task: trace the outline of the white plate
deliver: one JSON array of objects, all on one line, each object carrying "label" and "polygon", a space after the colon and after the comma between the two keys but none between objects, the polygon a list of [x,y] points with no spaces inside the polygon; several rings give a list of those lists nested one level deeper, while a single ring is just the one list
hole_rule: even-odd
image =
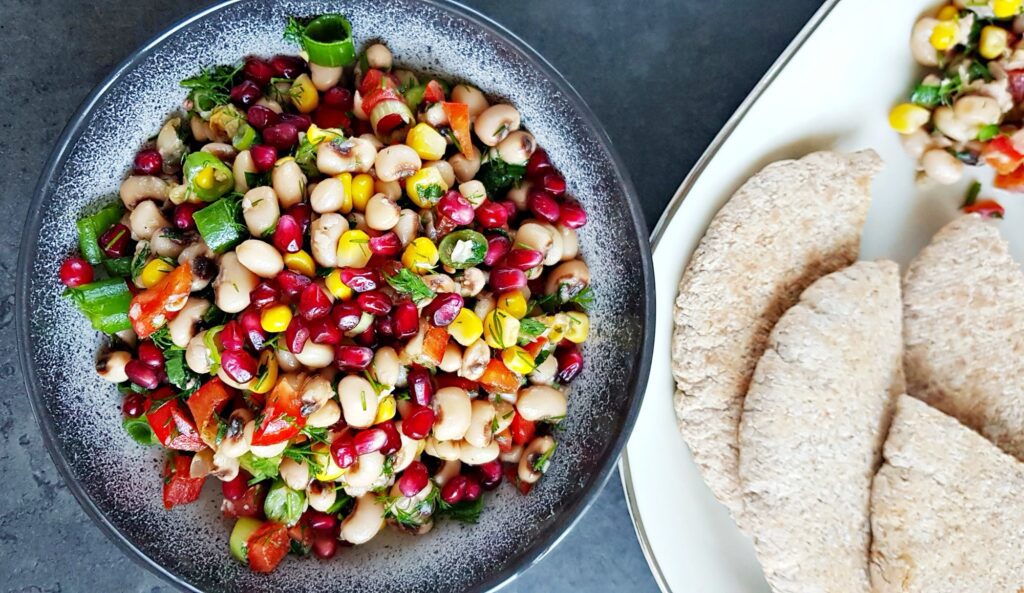
[{"label": "white plate", "polygon": [[[670,370],[670,342],[674,301],[683,269],[714,214],[746,179],[769,162],[827,148],[846,150],[874,147],[887,164],[874,183],[872,204],[862,242],[861,258],[889,257],[905,266],[938,228],[955,216],[969,181],[954,186],[923,188],[914,185],[914,164],[902,151],[896,135],[886,124],[890,107],[903,99],[921,74],[908,52],[909,31],[918,17],[938,4],[933,0],[834,0],[824,5],[744,102],[681,185],[652,236],[657,287],[657,322],[654,357],[647,393],[621,464],[626,495],[642,548],[663,591],[678,593],[737,593],[769,590],[748,538],[739,531],[705,485],[677,429],[672,404],[674,385]],[[999,224],[1019,262],[1024,256],[1024,236],[1010,232],[1024,223],[1024,209],[1016,204],[1022,198],[990,190],[991,172],[967,169],[986,185],[982,196],[995,197],[1007,208],[1007,218]]]}]

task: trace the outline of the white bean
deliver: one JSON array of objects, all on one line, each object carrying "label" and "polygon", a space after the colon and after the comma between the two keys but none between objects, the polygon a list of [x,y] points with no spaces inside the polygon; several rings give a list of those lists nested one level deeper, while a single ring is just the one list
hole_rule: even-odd
[{"label": "white bean", "polygon": [[498,104],[489,107],[478,115],[474,124],[474,131],[482,143],[491,147],[495,146],[504,139],[512,132],[519,130],[521,122],[518,110],[513,106],[506,104]]},{"label": "white bean", "polygon": [[160,154],[165,164],[174,164],[179,163],[185,148],[184,144],[181,139],[178,128],[181,126],[181,118],[174,117],[168,120],[161,129],[156,140],[156,148]]},{"label": "white bean", "polygon": [[479,171],[481,165],[480,152],[475,146],[470,149],[468,157],[460,152],[455,154],[448,159],[449,164],[451,165],[455,176],[459,181],[464,183],[473,180]]},{"label": "white bean", "polygon": [[549,386],[554,382],[558,369],[557,359],[552,355],[550,355],[528,375],[530,382],[535,385],[544,385]]},{"label": "white bean", "polygon": [[232,169],[234,178],[235,191],[243,194],[249,190],[250,188],[246,179],[246,174],[255,174],[258,172],[249,150],[243,150],[236,156],[232,165]]},{"label": "white bean", "polygon": [[484,94],[478,88],[465,84],[458,84],[453,87],[451,93],[451,100],[454,102],[463,103],[468,106],[471,119],[475,118],[481,113],[489,107],[489,103]]},{"label": "white bean", "polygon": [[114,383],[119,383],[129,380],[125,371],[126,364],[131,360],[131,354],[125,351],[110,351],[101,356],[97,361],[96,366],[96,370],[98,375],[105,380]]},{"label": "white bean", "polygon": [[254,274],[263,278],[273,278],[284,269],[283,259],[279,251],[272,245],[258,239],[248,239],[237,246],[235,250],[238,260],[242,265]]},{"label": "white bean", "polygon": [[466,442],[461,445],[459,458],[462,463],[473,466],[488,463],[497,459],[501,452],[497,442],[493,441],[482,447],[473,446]]},{"label": "white bean", "polygon": [[365,51],[365,57],[370,68],[382,70],[390,70],[393,64],[393,57],[391,51],[383,44],[377,43],[368,47]]},{"label": "white bean", "polygon": [[478,180],[473,179],[461,183],[458,187],[459,193],[469,201],[474,208],[479,207],[486,199],[486,190],[484,184]]},{"label": "white bean", "polygon": [[293,354],[300,364],[313,369],[319,369],[327,367],[333,363],[334,357],[334,348],[328,344],[318,344],[307,339],[301,352]]},{"label": "white bean", "polygon": [[387,387],[389,391],[397,385],[399,376],[400,368],[399,358],[395,349],[389,346],[385,346],[378,349],[375,354],[372,365],[373,373],[377,382]]},{"label": "white bean", "polygon": [[132,235],[138,240],[150,240],[156,231],[170,226],[169,222],[161,213],[159,208],[155,202],[150,200],[146,200],[136,205],[135,209],[130,212],[129,218]]},{"label": "white bean", "polygon": [[538,421],[560,421],[567,414],[567,400],[565,394],[559,390],[551,387],[538,385],[524,388],[519,391],[516,403],[517,411],[523,419],[533,422]]},{"label": "white bean", "polygon": [[402,184],[398,181],[393,181],[387,182],[377,179],[374,183],[374,189],[375,193],[379,193],[384,195],[391,200],[396,202],[401,199],[403,193]]},{"label": "white bean", "polygon": [[319,91],[323,92],[337,85],[341,79],[343,71],[342,67],[323,66],[310,62],[309,64],[311,79],[314,85]]},{"label": "white bean", "polygon": [[471,416],[469,426],[464,436],[465,442],[474,447],[485,447],[491,443],[493,436],[491,430],[491,425],[496,416],[496,410],[493,404],[485,400],[473,400],[471,408]]},{"label": "white bean", "polygon": [[318,213],[329,213],[341,210],[345,197],[344,183],[335,177],[328,177],[317,184],[310,194],[310,206],[312,210]]},{"label": "white bean", "polygon": [[468,393],[463,389],[456,387],[444,387],[435,393],[433,404],[437,417],[433,429],[434,436],[440,441],[456,441],[462,439],[469,427],[472,407]]},{"label": "white bean", "polygon": [[400,208],[396,203],[383,194],[377,193],[372,196],[368,201],[365,208],[366,224],[372,229],[380,231],[388,231],[394,228],[398,223],[400,216]]},{"label": "white bean", "polygon": [[128,210],[134,209],[136,205],[144,200],[157,200],[161,201],[169,197],[170,185],[160,177],[150,176],[130,176],[122,182],[119,191],[120,198]]},{"label": "white bean", "polygon": [[384,181],[397,181],[413,174],[421,168],[422,162],[419,156],[411,147],[401,144],[386,147],[377,153],[374,165],[378,178]]},{"label": "white bean", "polygon": [[280,215],[280,208],[278,198],[273,188],[265,185],[252,189],[245,193],[242,201],[243,217],[250,233],[255,237],[262,237],[275,226]]},{"label": "white bean", "polygon": [[921,65],[932,67],[937,66],[939,53],[931,43],[930,38],[935,26],[940,22],[936,19],[927,17],[919,20],[913,25],[910,41],[911,52],[915,60]]},{"label": "white bean", "polygon": [[537,437],[526,446],[518,463],[518,476],[520,481],[529,484],[536,483],[546,469],[546,467],[542,467],[538,469],[535,465],[540,457],[552,450],[555,446],[555,440],[549,436]]},{"label": "white bean", "polygon": [[309,483],[310,479],[309,465],[304,461],[297,461],[289,457],[285,457],[281,462],[279,469],[279,473],[281,478],[288,487],[294,490],[304,491]]},{"label": "white bean", "polygon": [[420,226],[420,217],[416,212],[410,209],[401,209],[398,222],[393,229],[404,248],[417,236]]},{"label": "white bean", "polygon": [[381,477],[385,459],[384,455],[379,452],[373,452],[358,456],[355,462],[344,475],[344,483],[347,487],[351,487],[356,489],[369,488]]},{"label": "white bean", "polygon": [[288,208],[302,201],[305,195],[306,177],[294,159],[289,159],[275,165],[271,174],[271,182],[281,207]]},{"label": "white bean", "polygon": [[167,324],[171,339],[175,346],[186,349],[194,335],[197,324],[209,308],[210,304],[208,300],[195,296],[190,296],[178,315]]},{"label": "white bean", "polygon": [[324,428],[332,426],[337,423],[341,416],[341,409],[338,403],[332,399],[325,401],[321,407],[307,417],[306,425],[317,428]]},{"label": "white bean", "polygon": [[955,183],[960,180],[963,174],[963,163],[946,151],[941,149],[932,149],[924,153],[921,162],[923,168],[927,176],[932,179],[941,184],[947,185]]},{"label": "white bean", "polygon": [[441,487],[451,479],[460,473],[462,464],[461,462],[456,459],[454,460],[447,460],[440,470],[435,474],[433,479],[437,486]]},{"label": "white bean", "polygon": [[483,374],[490,359],[491,353],[490,348],[482,338],[466,347],[463,353],[460,369],[458,373],[461,377],[474,381],[479,379]]},{"label": "white bean", "polygon": [[424,451],[429,455],[438,459],[449,461],[459,460],[461,446],[459,441],[442,441],[430,435],[425,441],[424,446]]},{"label": "white bean", "polygon": [[317,148],[317,170],[326,175],[335,175],[346,172],[355,173],[364,173],[369,171],[374,165],[378,152],[373,143],[361,138],[350,138],[340,142],[326,141],[321,143]]},{"label": "white bean", "polygon": [[209,350],[205,344],[204,339],[206,331],[203,331],[191,338],[186,346],[185,357],[186,363],[192,371],[201,374],[209,373],[212,363]]},{"label": "white bean", "polygon": [[384,517],[385,509],[375,493],[369,492],[358,497],[353,512],[342,521],[340,532],[341,539],[357,545],[370,541],[381,529],[384,525],[385,521]]},{"label": "white bean", "polygon": [[455,341],[450,341],[446,346],[441,362],[438,366],[443,372],[456,373],[461,368],[462,362],[462,349]]},{"label": "white bean", "polygon": [[510,134],[497,145],[498,154],[501,159],[507,163],[519,165],[525,165],[532,155],[536,148],[536,141],[531,133],[520,130]]},{"label": "white bean", "polygon": [[356,428],[366,428],[372,425],[376,415],[378,404],[378,398],[372,386],[365,378],[355,375],[348,375],[339,382],[337,389],[345,421],[350,426]]},{"label": "white bean", "polygon": [[313,481],[306,487],[306,494],[309,505],[313,509],[321,512],[325,512],[333,506],[337,496],[335,484]]},{"label": "white bean", "polygon": [[337,267],[337,248],[341,235],[349,229],[349,225],[346,219],[340,214],[331,212],[323,215],[313,221],[310,228],[312,255],[314,259],[320,266],[330,268]]},{"label": "white bean", "polygon": [[235,252],[228,252],[221,259],[219,273],[214,281],[215,301],[218,308],[227,313],[238,313],[245,309],[250,303],[250,293],[259,282],[259,278],[240,263]]}]

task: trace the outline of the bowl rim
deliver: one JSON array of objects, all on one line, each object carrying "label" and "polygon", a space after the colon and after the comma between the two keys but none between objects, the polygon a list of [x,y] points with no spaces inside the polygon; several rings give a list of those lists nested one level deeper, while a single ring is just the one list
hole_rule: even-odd
[{"label": "bowl rim", "polygon": [[[582,488],[579,496],[571,500],[549,527],[502,570],[492,573],[465,591],[472,592],[494,591],[506,585],[541,560],[562,541],[591,507],[609,480],[638,415],[648,378],[654,343],[654,326],[656,319],[653,264],[648,235],[638,195],[623,161],[596,116],[572,85],[543,57],[521,38],[479,11],[454,0],[417,0],[458,17],[465,19],[506,44],[546,77],[563,95],[583,121],[597,136],[599,142],[611,160],[616,181],[621,186],[638,241],[643,282],[642,345],[636,353],[628,389],[631,401],[622,425],[596,470]],[[152,37],[122,60],[82,101],[65,127],[49,155],[32,194],[32,202],[25,220],[16,278],[16,310],[15,321],[20,364],[27,395],[35,418],[41,430],[45,447],[69,490],[86,513],[105,535],[136,563],[180,590],[203,593],[181,575],[157,562],[136,546],[114,525],[86,492],[72,472],[57,435],[53,420],[38,394],[42,391],[31,356],[33,342],[29,330],[29,293],[43,211],[41,205],[47,188],[70,154],[70,149],[80,137],[93,110],[114,84],[173,36],[198,21],[227,8],[251,0],[225,0],[181,18]]]}]

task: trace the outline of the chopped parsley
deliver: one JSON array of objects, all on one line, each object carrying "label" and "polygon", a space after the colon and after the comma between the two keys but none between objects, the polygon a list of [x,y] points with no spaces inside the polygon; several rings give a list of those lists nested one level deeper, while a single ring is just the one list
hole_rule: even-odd
[{"label": "chopped parsley", "polygon": [[481,181],[485,187],[489,196],[496,196],[512,187],[517,186],[525,174],[525,166],[506,163],[498,157],[492,157],[486,162],[482,164],[476,179]]},{"label": "chopped parsley", "polygon": [[425,283],[423,279],[406,268],[402,268],[397,274],[391,275],[385,274],[385,279],[392,288],[401,293],[409,295],[415,303],[419,303],[433,298],[435,294]]},{"label": "chopped parsley", "polygon": [[929,85],[921,84],[917,85],[911,94],[910,98],[911,102],[931,109],[941,105],[951,105],[956,95],[963,88],[963,84],[959,75],[956,74],[942,79],[939,85]]},{"label": "chopped parsley", "polygon": [[474,524],[478,522],[484,507],[484,497],[481,496],[474,501],[462,501],[453,505],[449,505],[440,500],[439,515],[464,523]]},{"label": "chopped parsley", "polygon": [[538,320],[530,318],[525,318],[520,320],[519,339],[518,341],[520,345],[525,345],[532,342],[547,330],[547,326],[542,322]]},{"label": "chopped parsley", "polygon": [[543,473],[546,471],[547,466],[559,443],[555,442],[552,446],[533,462],[533,469],[538,472]]},{"label": "chopped parsley", "polygon": [[193,104],[193,109],[201,114],[210,112],[219,105],[228,103],[230,99],[230,91],[237,75],[241,69],[241,64],[235,65],[223,65],[202,69],[199,75],[181,81],[180,86],[190,89],[189,98]]}]

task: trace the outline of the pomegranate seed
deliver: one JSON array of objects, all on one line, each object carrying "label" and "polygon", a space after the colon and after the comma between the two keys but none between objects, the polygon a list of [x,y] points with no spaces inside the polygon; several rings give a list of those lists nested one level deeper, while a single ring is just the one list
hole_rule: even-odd
[{"label": "pomegranate seed", "polygon": [[356,304],[351,302],[347,303],[342,302],[335,305],[331,312],[331,315],[338,329],[343,332],[348,332],[355,328],[359,323],[362,317],[362,309]]},{"label": "pomegranate seed", "polygon": [[94,271],[91,265],[81,257],[73,256],[65,260],[62,264],[59,272],[60,280],[64,285],[72,288],[92,282],[94,275]]},{"label": "pomegranate seed", "polygon": [[289,270],[283,270],[274,278],[277,285],[284,294],[291,298],[298,296],[308,286],[313,282],[310,278]]},{"label": "pomegranate seed", "polygon": [[371,428],[358,432],[353,439],[353,444],[357,455],[364,455],[375,452],[380,451],[386,443],[388,439],[387,434],[379,428]]},{"label": "pomegranate seed", "polygon": [[494,202],[486,201],[474,211],[477,222],[484,228],[498,228],[503,226],[507,223],[509,215],[508,211],[500,204]]},{"label": "pomegranate seed", "polygon": [[430,324],[436,327],[446,327],[452,323],[460,312],[464,304],[463,298],[458,293],[440,293],[425,307],[424,312]]},{"label": "pomegranate seed", "polygon": [[419,313],[415,304],[410,301],[404,301],[394,306],[391,315],[394,337],[401,340],[409,338],[415,335],[419,330]]},{"label": "pomegranate seed", "polygon": [[438,212],[458,225],[468,225],[473,222],[475,213],[471,203],[457,191],[452,190],[445,193],[439,201],[436,207]]},{"label": "pomegranate seed", "polygon": [[371,349],[376,348],[379,344],[377,339],[376,324],[371,324],[368,328],[354,337],[354,341],[361,346]]},{"label": "pomegranate seed", "polygon": [[540,251],[529,249],[514,249],[505,256],[504,265],[513,268],[525,271],[543,264],[544,256]]},{"label": "pomegranate seed", "polygon": [[398,254],[402,250],[402,245],[400,239],[394,231],[389,231],[385,233],[369,239],[369,248],[372,254],[383,256],[392,256]]},{"label": "pomegranate seed", "polygon": [[125,371],[130,381],[135,384],[145,389],[150,390],[155,389],[159,384],[159,371],[139,360],[130,360],[125,367]]},{"label": "pomegranate seed", "polygon": [[557,376],[559,383],[566,384],[570,383],[579,375],[583,368],[584,361],[582,355],[574,348],[572,349],[557,353],[558,371]]},{"label": "pomegranate seed", "polygon": [[349,435],[344,435],[334,440],[331,444],[330,451],[336,465],[343,469],[347,468],[354,464],[357,456],[352,439]]},{"label": "pomegranate seed", "polygon": [[310,334],[310,339],[313,343],[322,344],[336,345],[340,343],[342,339],[342,333],[332,321],[327,319],[321,319],[314,324],[309,328]]},{"label": "pomegranate seed", "polygon": [[134,158],[133,169],[136,174],[143,175],[158,175],[162,173],[163,161],[162,157],[158,150],[154,149],[146,149],[138,152]]},{"label": "pomegranate seed", "polygon": [[555,196],[559,196],[565,193],[566,187],[566,183],[564,178],[560,174],[552,172],[543,176],[541,184],[543,189]]},{"label": "pomegranate seed", "polygon": [[517,212],[517,208],[516,204],[508,200],[496,202],[500,205],[505,208],[507,214],[510,219],[514,217]]},{"label": "pomegranate seed", "polygon": [[309,205],[303,201],[288,208],[285,213],[293,218],[299,225],[303,234],[307,233],[311,222],[312,211]]},{"label": "pomegranate seed", "polygon": [[466,483],[464,493],[463,500],[467,502],[473,502],[480,498],[482,491],[482,486],[479,480],[472,476],[466,476]]},{"label": "pomegranate seed", "polygon": [[387,421],[376,426],[385,433],[387,437],[387,439],[384,445],[381,449],[381,453],[385,455],[390,455],[397,452],[401,447],[401,437],[393,421]]},{"label": "pomegranate seed", "polygon": [[277,160],[277,150],[273,146],[265,145],[255,145],[250,148],[250,153],[257,171],[263,173],[269,172],[273,167]]},{"label": "pomegranate seed", "polygon": [[353,127],[352,134],[354,136],[360,136],[364,134],[370,134],[374,133],[373,129],[369,121],[357,119],[351,123]]},{"label": "pomegranate seed", "polygon": [[277,76],[292,79],[297,77],[305,71],[305,64],[303,60],[295,56],[281,55],[275,55],[270,61],[270,65]]},{"label": "pomegranate seed", "polygon": [[140,417],[145,411],[145,397],[140,394],[134,393],[130,393],[124,397],[122,404],[122,411],[125,416],[132,418]]},{"label": "pomegranate seed", "polygon": [[410,439],[421,440],[425,438],[429,435],[434,423],[436,416],[434,411],[429,406],[420,406],[402,421],[402,433]]},{"label": "pomegranate seed", "polygon": [[581,205],[575,201],[568,201],[561,206],[561,212],[559,220],[559,224],[572,229],[577,229],[583,227],[587,221],[587,216],[585,211]]},{"label": "pomegranate seed", "polygon": [[374,325],[377,336],[384,341],[391,341],[394,337],[394,327],[392,318],[389,316],[383,316],[376,319]]},{"label": "pomegranate seed", "polygon": [[234,501],[240,499],[245,493],[248,488],[247,482],[250,477],[243,471],[239,471],[235,478],[231,480],[222,482],[222,493],[225,499]]},{"label": "pomegranate seed", "polygon": [[262,105],[252,105],[247,109],[246,118],[251,125],[258,130],[262,130],[269,126],[275,125],[280,122],[280,118],[278,114],[269,108]]},{"label": "pomegranate seed", "polygon": [[255,104],[262,97],[262,92],[259,86],[251,80],[244,80],[230,89],[229,97],[231,101],[236,104],[243,107],[248,107]]},{"label": "pomegranate seed", "polygon": [[426,488],[429,482],[429,473],[426,466],[421,462],[417,461],[413,461],[404,471],[398,482],[399,489],[404,496],[411,498]]},{"label": "pomegranate seed", "polygon": [[521,288],[527,285],[527,280],[525,274],[522,270],[511,268],[497,268],[491,271],[489,282],[490,286],[497,292],[501,293]]},{"label": "pomegranate seed", "polygon": [[195,229],[194,213],[203,207],[206,204],[190,203],[184,203],[177,206],[174,211],[173,218],[173,222],[176,228],[187,231]]},{"label": "pomegranate seed", "polygon": [[289,351],[296,354],[301,353],[304,348],[305,342],[310,338],[310,331],[306,325],[302,322],[301,318],[296,316],[292,318],[285,332],[285,341]]},{"label": "pomegranate seed", "polygon": [[127,255],[130,241],[130,230],[124,225],[119,223],[112,226],[99,237],[98,244],[107,257],[116,259]]},{"label": "pomegranate seed", "polygon": [[302,249],[303,243],[303,233],[300,225],[295,218],[287,214],[279,217],[273,237],[273,243],[278,250],[283,253],[296,253]]},{"label": "pomegranate seed", "polygon": [[280,115],[281,123],[291,125],[300,131],[304,131],[308,129],[312,122],[311,117],[305,114],[289,113],[284,113]]},{"label": "pomegranate seed", "polygon": [[331,302],[328,296],[319,285],[312,283],[303,289],[300,298],[298,308],[300,314],[307,320],[314,320],[327,316],[331,309]]},{"label": "pomegranate seed", "polygon": [[266,332],[262,328],[261,317],[257,310],[253,308],[248,308],[238,318],[245,335],[254,349],[260,350],[266,342]]},{"label": "pomegranate seed", "polygon": [[243,350],[225,350],[221,355],[221,366],[229,377],[238,383],[245,383],[255,378],[258,368],[257,360],[250,354]]},{"label": "pomegranate seed", "polygon": [[461,474],[453,477],[442,487],[440,495],[442,501],[450,505],[460,503],[464,498],[466,493],[467,477]]},{"label": "pomegranate seed", "polygon": [[528,178],[533,179],[539,178],[551,171],[552,167],[547,153],[541,148],[537,148],[531,156],[526,166],[526,174]]},{"label": "pomegranate seed", "polygon": [[311,529],[323,531],[331,531],[337,526],[337,519],[332,515],[314,510],[309,510],[306,515],[308,523]]},{"label": "pomegranate seed", "polygon": [[278,300],[280,296],[276,287],[266,281],[261,281],[250,293],[250,302],[257,310],[261,310],[267,307],[274,305]]},{"label": "pomegranate seed", "polygon": [[528,197],[528,206],[532,213],[539,218],[551,223],[557,222],[560,216],[560,206],[553,196],[549,193],[543,190],[530,190]]},{"label": "pomegranate seed", "polygon": [[506,236],[496,234],[488,237],[487,241],[489,246],[485,255],[483,263],[489,266],[493,266],[509,252],[511,245],[510,241]]},{"label": "pomegranate seed", "polygon": [[318,558],[326,560],[331,558],[337,553],[338,547],[338,542],[333,533],[315,533],[313,538],[312,551]]},{"label": "pomegranate seed", "polygon": [[325,104],[321,104],[313,114],[312,120],[318,126],[322,128],[338,128],[345,129],[349,127],[351,122],[345,110],[340,108]]},{"label": "pomegranate seed", "polygon": [[481,486],[485,489],[490,490],[495,488],[501,483],[502,477],[502,465],[500,460],[496,459],[476,467]]},{"label": "pomegranate seed", "polygon": [[351,111],[353,107],[353,94],[347,89],[339,86],[335,86],[326,90],[321,97],[322,103],[341,109],[343,111]]},{"label": "pomegranate seed", "polygon": [[274,70],[272,66],[264,60],[254,57],[250,57],[245,59],[242,71],[244,78],[253,82],[262,87],[266,86],[274,75]]},{"label": "pomegranate seed", "polygon": [[231,320],[225,324],[218,336],[222,345],[225,350],[234,351],[238,351],[243,349],[245,341],[245,333],[240,322],[236,320]]},{"label": "pomegranate seed", "polygon": [[298,129],[293,125],[286,123],[281,123],[268,126],[262,130],[263,141],[267,144],[279,150],[288,151],[298,142]]},{"label": "pomegranate seed", "polygon": [[389,313],[392,307],[392,301],[387,295],[380,291],[374,290],[359,294],[356,301],[358,305],[362,310],[374,315],[385,315]]},{"label": "pomegranate seed", "polygon": [[418,404],[422,406],[429,406],[432,400],[435,390],[432,374],[424,368],[419,366],[414,366],[408,372],[407,379],[409,390],[413,400]]},{"label": "pomegranate seed", "polygon": [[374,270],[350,268],[343,268],[340,273],[340,277],[343,283],[354,291],[360,293],[371,291],[377,289],[381,282],[378,272]]},{"label": "pomegranate seed", "polygon": [[137,352],[137,358],[146,365],[159,371],[163,369],[165,360],[162,351],[152,341],[146,341],[139,344]]},{"label": "pomegranate seed", "polygon": [[343,371],[356,371],[365,369],[369,366],[373,359],[374,353],[372,349],[364,346],[344,345],[338,345],[335,349],[335,363],[338,368]]}]

